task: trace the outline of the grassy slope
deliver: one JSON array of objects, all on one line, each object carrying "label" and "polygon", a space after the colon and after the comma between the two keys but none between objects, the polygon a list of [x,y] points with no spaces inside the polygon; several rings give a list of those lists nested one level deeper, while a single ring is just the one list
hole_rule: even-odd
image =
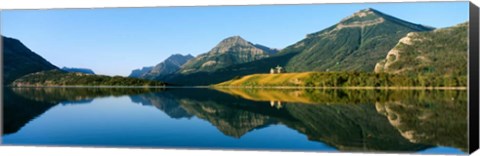
[{"label": "grassy slope", "polygon": [[454,77],[448,76],[438,76],[420,75],[416,76],[396,75],[384,73],[345,72],[306,72],[302,73],[267,74],[256,74],[250,75],[220,83],[214,86],[221,87],[221,86],[238,87],[316,87],[465,87],[467,84],[466,76],[458,76]]}]

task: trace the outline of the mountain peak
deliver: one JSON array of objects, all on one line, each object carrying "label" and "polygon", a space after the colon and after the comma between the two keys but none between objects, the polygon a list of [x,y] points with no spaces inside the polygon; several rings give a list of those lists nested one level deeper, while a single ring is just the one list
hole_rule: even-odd
[{"label": "mountain peak", "polygon": [[232,36],[225,39],[224,39],[214,47],[211,51],[211,52],[216,53],[224,53],[230,50],[231,48],[236,47],[243,47],[250,48],[254,47],[253,44],[247,41],[241,37],[237,35],[238,36]]},{"label": "mountain peak", "polygon": [[360,10],[349,16],[341,20],[339,24],[338,25],[343,28],[344,27],[361,27],[373,25],[381,23],[385,21],[384,14],[376,10],[371,8],[367,8],[367,9]]},{"label": "mountain peak", "polygon": [[308,34],[307,37],[329,35],[345,28],[363,28],[367,27],[387,23],[391,23],[387,25],[395,25],[403,27],[407,27],[416,31],[427,31],[435,29],[429,26],[426,26],[409,22],[392,16],[384,13],[372,8],[367,8],[358,11],[347,17],[342,19],[340,22],[326,29],[316,33]]},{"label": "mountain peak", "polygon": [[221,41],[218,45],[236,45],[234,44],[243,45],[249,45],[249,42],[244,39],[241,37],[237,35],[238,36],[232,36],[225,39]]}]

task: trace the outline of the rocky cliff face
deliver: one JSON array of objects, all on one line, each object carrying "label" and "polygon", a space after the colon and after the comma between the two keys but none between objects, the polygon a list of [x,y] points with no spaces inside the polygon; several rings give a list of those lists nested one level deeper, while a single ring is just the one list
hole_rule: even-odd
[{"label": "rocky cliff face", "polygon": [[400,39],[396,46],[389,51],[384,59],[377,63],[374,71],[378,73],[383,72],[397,74],[426,74],[449,75],[467,75],[468,43],[468,23],[463,23],[458,25],[429,32],[413,32]]},{"label": "rocky cliff face", "polygon": [[197,72],[202,71],[213,71],[222,68],[230,66],[235,64],[239,64],[253,61],[268,57],[271,54],[276,52],[276,50],[268,48],[264,46],[252,44],[239,36],[233,36],[223,40],[216,46],[208,52],[200,55],[193,59],[189,61],[184,65],[180,71],[180,73],[184,74]]}]

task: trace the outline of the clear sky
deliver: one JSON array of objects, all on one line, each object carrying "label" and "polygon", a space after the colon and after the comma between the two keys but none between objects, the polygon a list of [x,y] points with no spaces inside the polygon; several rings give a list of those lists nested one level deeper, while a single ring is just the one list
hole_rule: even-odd
[{"label": "clear sky", "polygon": [[5,36],[19,39],[28,47],[57,66],[89,68],[98,74],[127,76],[134,69],[146,66],[153,66],[175,53],[197,55],[208,51],[224,38],[235,35],[239,35],[251,42],[274,48],[283,48],[304,38],[306,34],[316,32],[335,24],[345,17],[361,9],[372,8],[393,16],[412,22],[440,28],[454,25],[468,20],[468,2],[424,2],[420,3],[389,3],[337,4],[252,6],[173,7],[149,8],[74,9],[34,10],[9,10],[0,12],[1,16],[1,34]]}]

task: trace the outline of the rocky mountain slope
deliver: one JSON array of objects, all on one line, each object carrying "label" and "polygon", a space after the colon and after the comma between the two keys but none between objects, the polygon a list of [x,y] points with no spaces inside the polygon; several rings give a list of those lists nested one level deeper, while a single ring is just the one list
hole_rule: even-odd
[{"label": "rocky mountain slope", "polygon": [[385,59],[382,60],[377,63],[375,68],[375,72],[383,72],[397,74],[405,74],[409,75],[414,74],[419,74],[448,75],[452,76],[467,75],[468,51],[468,21],[467,23],[458,24],[458,25],[429,32],[410,33],[401,39],[394,48],[389,51]]}]

